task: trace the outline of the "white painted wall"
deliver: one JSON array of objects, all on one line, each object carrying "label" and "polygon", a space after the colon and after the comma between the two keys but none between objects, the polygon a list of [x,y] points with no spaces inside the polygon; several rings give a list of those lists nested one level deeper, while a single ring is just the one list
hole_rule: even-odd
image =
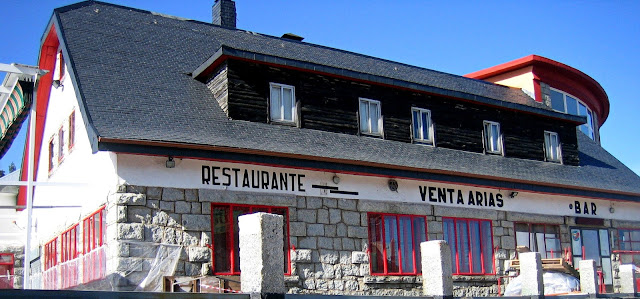
[{"label": "white painted wall", "polygon": [[527,94],[531,95],[535,95],[534,82],[534,76],[532,71],[533,67],[528,67],[513,71],[493,77],[485,79],[483,80],[511,87],[520,88],[524,90]]},{"label": "white painted wall", "polygon": [[[74,86],[67,71],[61,83],[64,87],[57,88],[52,87],[46,117],[42,146],[38,163],[37,182],[49,182],[72,183],[77,185],[55,186],[39,186],[35,188],[34,199],[34,206],[41,206],[78,205],[82,208],[66,208],[44,209],[34,208],[34,217],[36,228],[36,237],[42,244],[80,220],[106,202],[108,193],[115,188],[117,181],[115,155],[108,152],[99,152],[93,155],[82,114],[79,109]],[[75,110],[75,141],[72,149],[68,150],[69,116]],[[64,159],[58,164],[58,135],[60,127],[64,129],[65,139]],[[54,158],[54,169],[49,173],[49,142],[53,137],[56,154]],[[59,69],[57,60],[55,70]],[[24,220],[27,215],[21,215]],[[58,78],[56,73],[53,78]]]},{"label": "white painted wall", "polygon": [[[165,168],[166,157],[156,157],[125,154],[118,154],[118,167],[121,183],[133,185],[184,188],[196,188],[298,195],[361,199],[400,202],[420,203],[460,208],[487,209],[564,216],[574,216],[637,221],[640,214],[640,204],[636,203],[593,199],[526,192],[520,192],[514,198],[510,197],[511,190],[504,190],[409,179],[396,179],[398,186],[397,192],[391,191],[388,186],[389,178],[346,174],[336,174],[341,179],[337,185],[333,181],[334,173],[287,168],[280,168],[245,164],[189,159],[176,159],[176,168]],[[259,171],[261,179],[265,171],[270,181],[265,187],[261,182],[257,188],[243,186],[245,169],[251,186],[251,170],[255,176]],[[341,191],[359,192],[355,195],[332,193],[328,190],[315,187],[313,185],[337,187]],[[452,193],[446,193],[446,202],[438,202],[438,188],[453,189]],[[283,172],[289,177],[287,189],[280,187],[280,176]],[[477,202],[477,192],[481,193],[483,198],[493,198],[493,207],[489,200],[483,200],[481,207]],[[203,183],[203,166],[208,167],[209,181]],[[469,205],[469,192],[473,192],[474,205]],[[273,173],[278,177],[275,188],[272,181]],[[291,175],[295,175],[295,189],[291,185]],[[458,191],[462,197],[462,203],[458,203]],[[215,171],[217,179],[214,186],[213,175]],[[580,213],[574,208],[577,200]],[[430,191],[436,201],[430,201]],[[614,214],[609,211],[610,206],[614,206]],[[297,187],[299,177],[302,188]],[[596,212],[592,214],[592,207],[596,207]],[[588,213],[584,212],[585,203]],[[219,167],[214,170],[210,167]],[[502,201],[501,207],[498,198]],[[424,201],[421,194],[425,195]]]}]

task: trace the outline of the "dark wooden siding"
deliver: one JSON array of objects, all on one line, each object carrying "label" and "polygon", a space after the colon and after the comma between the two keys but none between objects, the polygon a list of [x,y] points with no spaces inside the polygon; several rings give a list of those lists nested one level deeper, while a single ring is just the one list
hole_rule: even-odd
[{"label": "dark wooden siding", "polygon": [[544,130],[558,132],[562,145],[563,163],[570,165],[578,165],[577,141],[575,127],[568,123],[511,110],[505,110],[454,99],[388,87],[352,81],[324,75],[286,69],[254,63],[230,60],[227,64],[228,68],[227,72],[229,89],[228,114],[230,118],[259,122],[268,122],[269,82],[285,84],[294,86],[299,109],[299,125],[304,128],[347,134],[358,134],[358,98],[367,98],[380,101],[383,118],[384,139],[411,143],[411,106],[430,109],[435,127],[436,146],[479,153],[483,152],[482,130],[484,120],[499,122],[503,133],[505,156],[510,157],[537,160],[544,160]]}]

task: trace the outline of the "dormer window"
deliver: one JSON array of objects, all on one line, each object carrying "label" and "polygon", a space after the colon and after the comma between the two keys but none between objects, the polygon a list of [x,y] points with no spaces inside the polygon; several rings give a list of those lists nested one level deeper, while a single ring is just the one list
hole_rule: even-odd
[{"label": "dormer window", "polygon": [[295,102],[295,88],[292,86],[276,83],[270,83],[270,121],[275,122],[288,123],[295,124],[297,120],[297,114]]},{"label": "dormer window", "polygon": [[547,161],[556,162],[561,162],[562,157],[561,156],[561,146],[559,140],[558,134],[554,132],[544,131],[545,157]]},{"label": "dormer window", "polygon": [[503,150],[502,135],[500,131],[500,124],[496,122],[488,121],[484,121],[484,145],[486,153],[495,154],[502,154]]},{"label": "dormer window", "polygon": [[433,138],[433,125],[431,119],[431,114],[430,110],[420,108],[412,107],[412,135],[414,142],[423,144],[434,145]]},{"label": "dormer window", "polygon": [[380,102],[376,100],[361,98],[359,100],[359,124],[361,133],[367,135],[383,136],[382,132],[382,119]]}]

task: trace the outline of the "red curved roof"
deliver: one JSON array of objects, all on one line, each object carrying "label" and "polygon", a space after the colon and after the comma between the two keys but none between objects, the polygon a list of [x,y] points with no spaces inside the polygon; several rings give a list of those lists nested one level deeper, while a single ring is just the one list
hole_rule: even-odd
[{"label": "red curved roof", "polygon": [[[536,81],[546,83],[552,87],[568,93],[578,98],[586,104],[596,115],[600,126],[604,123],[608,116],[610,106],[608,96],[600,84],[592,78],[584,73],[574,68],[562,63],[537,55],[530,55],[506,63],[475,72],[465,75],[465,77],[483,80],[490,78],[516,70],[528,67],[532,67],[532,72]],[[536,94],[536,101],[542,101],[538,94]]]}]

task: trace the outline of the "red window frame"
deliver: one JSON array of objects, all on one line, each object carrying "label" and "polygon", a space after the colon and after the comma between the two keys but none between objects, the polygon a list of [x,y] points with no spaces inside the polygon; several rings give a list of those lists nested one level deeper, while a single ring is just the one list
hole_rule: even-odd
[{"label": "red window frame", "polygon": [[[516,241],[516,246],[526,246],[532,251],[540,253],[542,258],[561,258],[563,254],[560,241],[560,229],[559,225],[539,223],[515,222],[514,225],[514,229]],[[523,225],[527,225],[527,232],[529,235],[528,239],[527,244],[519,244],[517,238],[518,232],[525,232],[522,230],[518,230],[518,226],[522,226]],[[532,233],[543,233],[543,244],[541,249],[537,238],[534,237],[536,241],[536,249],[532,248],[530,242]],[[558,250],[556,251],[547,248],[548,240],[557,240]],[[536,232],[535,230],[540,227],[544,228],[542,232]],[[556,235],[554,238],[547,236],[550,234]]]},{"label": "red window frame", "polygon": [[58,129],[58,162],[60,163],[64,158],[64,135],[64,131],[63,127],[60,127],[59,131]]},{"label": "red window frame", "polygon": [[75,143],[75,111],[72,111],[69,117],[68,122],[69,141],[68,148],[70,150],[72,149]]},{"label": "red window frame", "polygon": [[[283,250],[285,262],[284,269],[286,276],[291,274],[290,244],[289,241],[289,212],[287,207],[283,207],[256,205],[230,204],[211,203],[211,232],[212,268],[215,275],[240,275],[239,258],[237,219],[238,216],[258,212],[264,212],[282,215],[285,217]],[[280,210],[281,214],[273,210]],[[235,215],[234,211],[241,212]]]},{"label": "red window frame", "polygon": [[[421,273],[420,247],[420,243],[428,240],[427,231],[427,221],[425,216],[417,215],[394,214],[384,213],[368,213],[369,244],[370,266],[371,275],[417,275]],[[405,253],[411,251],[410,255]],[[407,260],[408,256],[412,260]],[[419,230],[422,225],[422,231]]]},{"label": "red window frame", "polygon": [[55,150],[54,141],[53,137],[52,137],[49,142],[49,164],[48,162],[49,168],[49,172],[51,172],[53,170],[54,166],[54,152]]},{"label": "red window frame", "polygon": [[44,245],[45,265],[45,270],[47,270],[57,265],[59,260],[58,259],[57,249],[58,237],[55,237]]},{"label": "red window frame", "polygon": [[62,263],[72,260],[78,257],[79,255],[78,242],[79,244],[78,224],[76,224],[61,234],[60,237],[61,242],[60,245],[60,250],[61,254],[60,259]]},{"label": "red window frame", "polygon": [[[444,239],[450,244],[452,255],[452,271],[454,275],[495,275],[495,263],[494,259],[492,221],[484,219],[461,218],[443,217],[443,227]],[[478,230],[474,231],[470,224],[477,224]],[[477,269],[478,262],[480,267]]]},{"label": "red window frame", "polygon": [[83,254],[86,254],[97,248],[101,247],[104,243],[105,229],[105,217],[106,215],[105,206],[103,206],[82,220],[83,228],[83,234],[82,238],[83,246]]},{"label": "red window frame", "polygon": [[[13,253],[0,253],[0,267],[4,268],[6,267],[9,271],[9,279],[5,281],[6,276],[6,272],[4,273],[0,272],[0,289],[13,289],[14,283],[14,269],[15,257]],[[6,260],[6,256],[10,256],[7,262]]]},{"label": "red window frame", "polygon": [[627,254],[640,254],[640,229],[620,228],[618,230],[618,234],[617,243],[619,250],[615,250],[612,252]]}]

